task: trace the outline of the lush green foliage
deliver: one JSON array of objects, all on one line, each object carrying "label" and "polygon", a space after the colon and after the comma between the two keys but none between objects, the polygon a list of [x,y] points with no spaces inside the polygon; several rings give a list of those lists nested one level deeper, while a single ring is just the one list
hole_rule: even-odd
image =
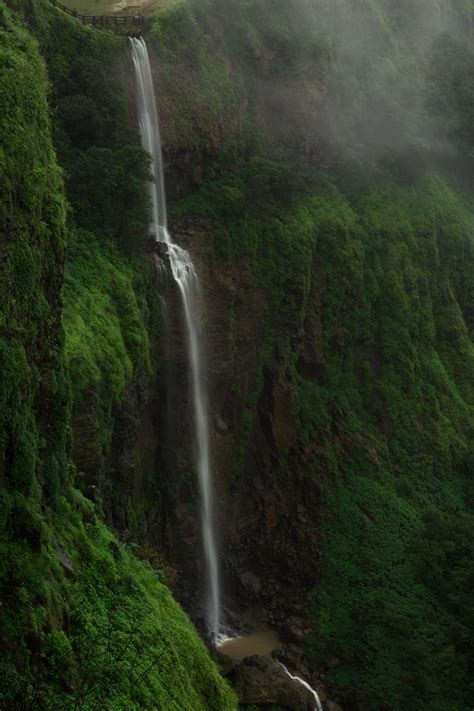
[{"label": "lush green foliage", "polygon": [[114,243],[99,243],[92,234],[81,231],[72,235],[69,243],[65,285],[65,301],[63,314],[66,337],[65,350],[66,362],[71,373],[74,396],[79,399],[83,392],[97,388],[104,407],[109,407],[118,403],[137,363],[149,363],[149,341],[142,314],[133,287],[133,270],[118,253]]},{"label": "lush green foliage", "polygon": [[77,430],[78,410],[86,396],[96,441],[87,443],[101,461],[107,453],[113,432],[114,411],[121,403],[124,391],[138,369],[151,375],[149,328],[156,338],[159,313],[156,293],[152,290],[153,270],[147,268],[142,257],[148,228],[149,202],[147,183],[149,176],[149,159],[141,148],[133,120],[134,106],[127,90],[127,72],[131,70],[125,38],[83,27],[73,19],[41,1],[34,0],[30,3],[18,2],[16,7],[37,38],[50,75],[53,137],[59,161],[64,171],[66,194],[70,204],[68,225],[69,233],[64,290],[65,307],[62,316],[65,333],[66,364],[73,384],[73,425]]},{"label": "lush green foliage", "polygon": [[159,60],[154,67],[154,79],[157,84],[160,98],[159,112],[165,146],[169,149],[200,151],[216,155],[236,140],[242,118],[239,103],[241,90],[237,76],[232,76],[223,57],[214,51],[209,37],[206,19],[212,11],[211,5],[206,1],[195,4],[180,2],[172,3],[153,18],[148,43]]},{"label": "lush green foliage", "polygon": [[[209,169],[202,188],[172,205],[175,214],[211,215],[221,228],[215,260],[250,257],[256,281],[267,292],[266,342],[284,342],[297,389],[299,441],[321,487],[324,506],[322,570],[311,613],[315,629],[307,645],[308,655],[337,692],[369,709],[470,709],[474,659],[468,630],[473,626],[469,592],[474,560],[468,537],[472,534],[473,398],[474,355],[472,337],[474,226],[469,188],[458,180],[465,160],[472,147],[472,59],[464,28],[472,21],[472,3],[453,3],[434,9],[434,3],[367,2],[357,3],[225,3],[215,1],[205,20],[196,4],[189,3],[207,47],[217,46],[237,72],[253,128],[242,122],[239,135],[231,124],[224,139],[241,151],[231,170]],[[333,178],[313,177],[300,147],[307,136],[298,121],[298,83],[309,69],[327,87],[318,122],[305,127],[319,135],[319,149],[333,167]],[[291,350],[291,335],[309,322],[316,333],[314,372],[309,372]],[[268,116],[268,105],[276,110],[275,82],[280,80],[291,99],[291,134]],[[248,446],[256,402],[247,402],[242,447]],[[185,58],[186,23],[180,24],[184,35],[173,34],[173,50]],[[456,189],[438,175],[448,167],[457,174]],[[217,39],[208,27],[214,22],[223,23]],[[340,660],[336,667],[324,668],[334,656]],[[267,144],[279,139],[279,154]],[[259,130],[265,118],[266,140]],[[239,468],[246,459],[240,451]]]},{"label": "lush green foliage", "polygon": [[0,332],[0,484],[40,497],[37,481],[40,477],[53,501],[57,500],[61,483],[67,476],[67,387],[62,370],[61,337],[57,327],[59,315],[57,304],[62,277],[61,264],[65,239],[65,208],[61,176],[52,147],[48,107],[46,99],[47,84],[45,70],[30,36],[14,22],[3,4],[0,8],[0,98],[2,105],[0,121],[0,173],[2,184],[0,199],[0,229],[2,236],[0,264],[0,291],[1,295]]},{"label": "lush green foliage", "polygon": [[[336,687],[361,698],[366,708],[440,708],[467,709],[472,693],[473,650],[465,641],[471,613],[436,593],[435,572],[423,573],[436,564],[436,538],[427,557],[425,515],[441,516],[455,536],[459,516],[467,529],[473,522],[463,495],[472,466],[473,406],[472,390],[473,348],[462,314],[472,299],[473,217],[439,179],[429,178],[413,188],[375,190],[359,198],[348,214],[349,220],[332,235],[328,225],[337,223],[334,214],[317,240],[315,274],[326,275],[321,286],[324,375],[315,383],[299,377],[300,426],[307,440],[324,443],[324,454],[313,461],[328,511],[322,581],[313,601],[315,632],[308,649],[319,664],[333,654],[342,661],[329,675]],[[457,599],[474,561],[460,551],[460,570],[451,592]],[[445,558],[443,575],[450,577],[450,562]],[[334,440],[334,427],[341,434]]]},{"label": "lush green foliage", "polygon": [[[211,212],[226,230],[217,249],[225,257],[251,256],[257,284],[266,286],[269,308],[266,327],[274,340],[293,332],[317,306],[309,291],[317,289],[321,340],[320,373],[316,380],[299,374],[298,356],[293,356],[299,407],[299,440],[306,450],[316,447],[314,473],[321,485],[327,510],[322,581],[313,602],[314,635],[308,643],[308,654],[318,666],[336,655],[341,665],[326,676],[340,693],[360,698],[366,708],[439,708],[468,709],[474,660],[468,634],[471,622],[468,586],[474,560],[469,546],[458,554],[451,540],[460,540],[460,531],[472,529],[473,513],[467,513],[463,492],[472,473],[474,351],[468,326],[473,291],[474,217],[440,177],[427,176],[416,185],[400,188],[391,183],[364,191],[350,201],[330,183],[320,183],[286,205],[269,199],[252,207],[250,200],[230,216],[225,208],[229,182],[212,183],[199,194],[178,203],[176,211]],[[447,537],[427,535],[424,519],[428,512],[443,517]],[[451,583],[449,554],[460,557]],[[444,580],[445,596],[439,594],[436,575]],[[249,418],[256,403],[249,403]]]},{"label": "lush green foliage", "polygon": [[[249,257],[256,283],[267,292],[263,362],[276,342],[282,343],[297,395],[299,444],[320,485],[323,505],[321,581],[313,597],[308,655],[334,691],[368,709],[469,709],[472,705],[474,667],[472,641],[473,509],[472,491],[473,355],[472,333],[474,217],[467,206],[471,189],[440,177],[447,167],[472,166],[472,53],[464,42],[473,2],[387,0],[290,2],[198,0],[173,4],[150,23],[166,148],[198,155],[207,170],[202,188],[173,205],[174,213],[212,216],[221,229],[214,260]],[[91,507],[68,486],[69,393],[62,369],[59,294],[65,215],[61,178],[51,146],[45,70],[32,39],[0,6],[1,166],[5,190],[0,199],[0,226],[6,237],[0,258],[2,306],[0,352],[0,510],[3,562],[0,579],[5,605],[2,632],[6,652],[0,675],[2,704],[126,708],[233,708],[235,703],[190,626],[160,582],[160,573],[138,563],[98,522]],[[124,258],[142,247],[147,225],[147,162],[128,119],[124,40],[83,27],[39,1],[11,0],[37,38],[51,78],[54,138],[71,206],[64,317],[66,352],[75,405],[92,390],[98,403],[101,441],[110,443],[112,413],[137,367],[149,367],[148,315],[158,312],[142,269]],[[316,326],[317,365],[310,373],[293,349],[292,336],[311,320]],[[261,384],[247,403],[236,472],[243,470]],[[52,507],[40,509],[41,483]],[[331,168],[314,175],[314,162]]]},{"label": "lush green foliage", "polygon": [[53,137],[60,164],[64,170],[67,196],[72,208],[71,220],[74,225],[94,232],[100,239],[111,238],[130,251],[136,249],[146,232],[148,224],[148,192],[145,184],[149,174],[146,155],[141,148],[130,114],[133,109],[126,87],[127,72],[130,68],[125,39],[108,32],[100,32],[82,26],[74,19],[39,0],[28,3],[20,0],[14,4],[37,38],[51,78],[51,104],[54,108],[53,117]]},{"label": "lush green foliage", "polygon": [[[66,210],[61,175],[52,146],[45,67],[34,40],[0,4],[0,173],[2,184],[0,200],[0,292],[2,304],[0,327],[0,572],[1,617],[0,705],[6,709],[106,708],[233,709],[237,704],[193,627],[162,582],[164,574],[137,559],[118,543],[96,516],[93,505],[72,488],[70,386],[63,367],[64,360],[71,377],[75,405],[86,391],[96,390],[99,407],[109,417],[137,367],[150,371],[148,326],[156,337],[157,310],[146,268],[134,258],[128,263],[122,252],[133,255],[142,244],[148,217],[147,178],[149,164],[128,124],[125,95],[107,73],[124,41],[83,28],[42,2],[14,4],[38,38],[53,82],[54,134],[73,210],[70,221],[64,315],[66,346],[61,326]],[[107,418],[102,418],[100,438],[110,441]],[[156,308],[150,317],[149,304]]]},{"label": "lush green foliage", "polygon": [[186,149],[200,154],[209,163],[235,161],[246,148],[251,156],[256,142],[269,142],[306,161],[308,156],[340,168],[346,179],[357,170],[357,180],[361,180],[360,170],[393,175],[406,181],[417,177],[434,155],[448,161],[452,153],[452,138],[466,146],[472,111],[470,93],[472,62],[469,34],[473,9],[471,0],[455,0],[441,4],[435,0],[423,0],[415,5],[391,0],[342,0],[336,4],[327,0],[243,3],[236,0],[190,0],[172,3],[157,15],[151,27],[150,42],[159,60],[156,69],[165,146],[171,149]]},{"label": "lush green foliage", "polygon": [[92,504],[75,492],[68,501],[62,498],[58,512],[47,518],[33,502],[19,495],[13,497],[9,525],[14,536],[0,544],[2,559],[0,586],[3,604],[2,643],[9,652],[2,657],[0,676],[0,699],[4,708],[27,709],[108,708],[117,710],[155,708],[198,710],[237,708],[236,699],[220,676],[191,623],[163,584],[161,572],[135,559],[96,518]]}]

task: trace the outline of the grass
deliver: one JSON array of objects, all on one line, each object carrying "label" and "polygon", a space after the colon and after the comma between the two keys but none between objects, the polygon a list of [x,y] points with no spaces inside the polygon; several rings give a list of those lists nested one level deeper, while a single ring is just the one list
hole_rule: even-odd
[{"label": "grass", "polygon": [[[8,524],[16,527],[17,539],[0,543],[3,562],[0,577],[4,606],[3,627],[4,642],[9,642],[9,652],[3,657],[0,678],[0,700],[19,709],[31,708],[32,704],[45,709],[80,707],[86,709],[101,707],[120,709],[162,708],[188,711],[237,709],[236,697],[223,680],[192,624],[162,582],[163,574],[145,562],[140,562],[124,547],[120,545],[95,515],[92,505],[77,492],[71,491],[67,500],[62,498],[57,514],[46,519],[35,505],[19,496],[14,497]],[[59,563],[59,556],[68,560],[68,570]],[[21,672],[15,670],[22,659]]]},{"label": "grass", "polygon": [[143,15],[150,15],[167,5],[170,0],[112,0],[74,0],[63,0],[62,4],[71,9],[75,9],[79,14],[99,16],[106,15],[115,15],[119,16],[134,15],[138,14]]}]

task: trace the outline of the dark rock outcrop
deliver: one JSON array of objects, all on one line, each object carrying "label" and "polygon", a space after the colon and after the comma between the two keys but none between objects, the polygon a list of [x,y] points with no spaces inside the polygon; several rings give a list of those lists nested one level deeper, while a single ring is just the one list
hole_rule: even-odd
[{"label": "dark rock outcrop", "polygon": [[234,667],[229,677],[238,694],[240,702],[244,704],[274,704],[284,708],[299,711],[305,703],[314,705],[314,699],[311,693],[303,686],[292,680],[286,673],[280,663],[270,656],[247,657],[242,663]]}]

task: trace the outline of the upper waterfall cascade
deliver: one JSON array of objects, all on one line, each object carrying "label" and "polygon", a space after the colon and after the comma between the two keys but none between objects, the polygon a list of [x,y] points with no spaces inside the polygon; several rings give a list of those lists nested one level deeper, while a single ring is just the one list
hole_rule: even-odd
[{"label": "upper waterfall cascade", "polygon": [[152,205],[152,229],[156,240],[167,244],[172,273],[180,292],[183,307],[191,380],[191,389],[197,449],[197,467],[201,499],[201,524],[206,566],[206,615],[209,632],[214,642],[218,641],[220,630],[220,590],[217,548],[214,528],[213,495],[210,451],[208,407],[203,369],[201,341],[198,313],[198,306],[200,299],[200,289],[198,277],[189,253],[174,243],[168,231],[160,133],[151,69],[146,43],[142,38],[130,38],[137,89],[137,107],[142,145],[152,156],[152,173],[154,181],[149,185]]}]

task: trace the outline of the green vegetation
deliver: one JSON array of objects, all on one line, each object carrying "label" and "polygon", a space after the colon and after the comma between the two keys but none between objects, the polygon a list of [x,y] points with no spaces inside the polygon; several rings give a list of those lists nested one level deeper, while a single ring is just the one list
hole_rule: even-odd
[{"label": "green vegetation", "polygon": [[0,197],[0,228],[2,235],[0,266],[1,315],[0,323],[0,481],[3,487],[20,491],[39,498],[38,473],[44,485],[43,490],[56,504],[61,483],[67,476],[66,456],[68,443],[67,388],[63,373],[57,303],[62,278],[60,265],[65,245],[65,207],[61,176],[52,147],[48,107],[46,99],[47,85],[45,69],[37,53],[34,41],[14,20],[2,4],[0,8],[0,95],[2,106],[0,121],[0,173],[2,177],[2,191]]},{"label": "green vegetation", "polygon": [[[71,457],[73,416],[86,392],[95,392],[100,443],[107,447],[112,435],[113,412],[137,368],[151,375],[150,340],[158,335],[159,315],[150,272],[141,260],[148,217],[147,179],[148,161],[126,119],[128,106],[116,72],[117,50],[125,48],[122,40],[85,29],[44,3],[15,3],[17,18],[0,4],[0,164],[2,187],[0,202],[0,290],[2,306],[0,328],[0,574],[1,617],[0,705],[6,709],[108,708],[113,709],[234,709],[238,705],[191,623],[163,583],[165,574],[133,556],[100,521],[93,505],[74,489]],[[65,174],[66,190],[70,203],[64,311],[61,302],[66,236],[66,204],[62,179],[51,139],[52,132]],[[46,70],[34,38],[17,22],[20,15],[37,38],[54,86],[49,96],[56,111],[50,124]],[[107,73],[114,64],[113,80]]]},{"label": "green vegetation", "polygon": [[118,253],[114,243],[99,243],[92,234],[85,232],[75,232],[71,238],[68,249],[68,261],[65,284],[65,301],[63,315],[66,336],[65,349],[66,362],[71,373],[74,396],[79,399],[82,393],[96,388],[100,395],[100,401],[107,409],[120,403],[122,394],[132,375],[134,364],[145,363],[150,370],[149,355],[149,340],[133,285],[133,270]]},{"label": "green vegetation", "polygon": [[[472,341],[474,218],[471,208],[472,145],[472,54],[463,30],[464,12],[472,19],[472,5],[457,3],[436,14],[430,1],[415,10],[412,5],[384,2],[361,3],[359,11],[350,3],[275,4],[266,3],[226,4],[227,20],[220,2],[207,3],[207,20],[196,3],[183,4],[158,16],[152,32],[163,31],[185,15],[166,45],[174,60],[159,49],[161,61],[186,66],[188,36],[232,67],[247,113],[238,126],[229,121],[220,146],[231,169],[214,159],[199,190],[173,203],[172,214],[210,216],[219,227],[214,260],[249,257],[256,282],[267,293],[266,343],[283,343],[297,394],[299,441],[321,488],[323,507],[321,576],[310,613],[314,631],[307,641],[307,653],[314,667],[322,671],[333,692],[365,709],[470,709],[473,692],[472,606],[468,597],[474,562],[471,540],[474,518],[472,496],[474,351]],[[298,93],[309,69],[326,85],[325,101],[314,124],[298,124]],[[317,332],[311,372],[291,349],[292,337],[310,322]],[[268,111],[279,107],[274,84],[280,81],[291,98],[291,135]],[[236,476],[241,476],[258,403],[248,399]],[[202,119],[181,131],[191,150],[207,137]],[[315,174],[312,157],[302,152],[305,141],[329,166]],[[210,29],[211,22],[223,22],[218,38]]]},{"label": "green vegetation", "polygon": [[[327,179],[285,202],[271,199],[276,190],[270,188],[265,202],[251,203],[243,175],[225,175],[220,182],[208,181],[200,192],[176,203],[174,212],[210,215],[223,227],[215,258],[251,257],[256,283],[266,287],[268,310],[265,328],[273,342],[295,332],[295,323],[303,324],[311,311],[320,322],[321,373],[316,379],[300,374],[297,354],[290,355],[298,397],[299,443],[312,453],[314,474],[320,484],[327,513],[321,583],[313,598],[314,633],[307,643],[307,653],[318,668],[335,656],[341,663],[325,677],[341,695],[358,698],[366,709],[438,707],[466,710],[472,695],[473,650],[468,633],[473,621],[468,589],[474,561],[469,535],[473,528],[472,493],[473,390],[474,350],[467,324],[473,291],[474,215],[441,177],[430,173],[412,185],[399,187],[391,181],[348,197]],[[242,471],[256,400],[247,403],[238,469]],[[244,197],[241,209],[229,214],[225,196],[238,189]]]},{"label": "green vegetation", "polygon": [[149,15],[167,4],[170,0],[154,0],[143,5],[134,3],[121,3],[120,0],[65,0],[63,4],[68,8],[77,10],[79,14],[96,16],[107,15],[117,16],[144,14]]},{"label": "green vegetation", "polygon": [[159,60],[155,77],[160,98],[160,118],[163,134],[163,141],[168,148],[181,150],[185,147],[190,150],[222,154],[222,150],[228,142],[229,134],[234,137],[238,134],[242,117],[239,108],[241,89],[237,77],[231,75],[223,57],[214,51],[208,33],[208,22],[213,9],[208,2],[189,4],[185,2],[174,2],[153,17],[148,42]]},{"label": "green vegetation", "polygon": [[[313,630],[306,642],[307,657],[337,696],[368,711],[414,709],[466,711],[472,707],[474,670],[472,580],[474,568],[473,453],[473,377],[474,219],[472,203],[473,53],[465,38],[472,19],[472,2],[378,0],[298,3],[270,1],[193,0],[171,4],[149,21],[149,44],[153,49],[166,151],[205,173],[197,188],[173,202],[171,214],[211,217],[218,229],[213,261],[249,259],[255,283],[267,294],[260,368],[277,343],[293,382],[297,412],[298,446],[320,487],[322,500],[320,577],[309,612]],[[160,314],[152,271],[143,258],[148,222],[148,159],[140,148],[127,87],[129,69],[125,39],[83,27],[40,0],[10,0],[10,11],[0,4],[0,170],[2,178],[0,201],[0,496],[2,633],[0,704],[6,708],[236,708],[236,703],[190,624],[165,587],[161,570],[139,561],[99,522],[97,509],[72,487],[84,479],[71,463],[72,431],[80,433],[84,411],[94,425],[75,446],[96,449],[94,483],[110,459],[116,418],[132,383],[146,394],[159,359]],[[232,486],[239,487],[262,394],[262,372],[246,404]],[[113,518],[133,535],[146,504],[116,499]],[[305,344],[314,361],[304,364],[294,338],[313,329],[314,342]],[[290,452],[281,452],[273,474],[282,484]],[[230,348],[235,348],[233,316],[226,324]]]},{"label": "green vegetation", "polygon": [[[149,177],[149,158],[141,148],[135,125],[129,120],[134,108],[125,80],[130,69],[126,38],[81,26],[77,21],[40,0],[30,3],[18,2],[17,9],[37,38],[51,78],[50,103],[54,107],[52,126],[55,148],[65,176],[65,188],[70,207],[68,215],[68,240],[62,318],[65,334],[65,362],[72,384],[72,424],[76,435],[86,408],[89,421],[89,450],[94,452],[93,465],[100,470],[110,449],[116,412],[122,404],[126,388],[139,372],[146,388],[156,368],[150,360],[151,341],[159,335],[159,309],[153,270],[143,260],[149,217],[149,197],[146,183]],[[100,478],[100,471],[95,471],[96,483]]]},{"label": "green vegetation", "polygon": [[[333,241],[325,223],[324,240],[317,239],[318,270],[333,277],[325,281],[321,290],[323,347],[327,369],[318,383],[297,378],[300,401],[300,425],[307,441],[324,442],[324,453],[313,462],[328,510],[321,584],[312,601],[315,629],[307,650],[319,665],[333,655],[341,660],[340,666],[328,674],[337,690],[360,697],[366,707],[441,708],[466,709],[472,694],[473,649],[466,639],[471,613],[436,591],[434,568],[443,560],[443,576],[450,577],[451,563],[425,525],[442,519],[449,533],[441,545],[447,547],[461,520],[466,529],[473,524],[472,503],[464,498],[472,463],[473,412],[472,377],[474,352],[461,311],[469,304],[474,246],[474,218],[440,179],[428,178],[415,187],[378,189],[359,199],[352,210],[352,219]],[[460,550],[459,572],[453,571],[452,596],[457,599],[474,560]],[[330,432],[336,427],[343,434],[337,443]]]},{"label": "green vegetation", "polygon": [[[468,324],[473,292],[474,214],[440,176],[429,173],[412,185],[399,186],[387,180],[378,188],[366,187],[349,198],[328,179],[306,186],[297,196],[260,173],[263,189],[257,199],[247,169],[206,182],[201,191],[174,204],[174,214],[211,215],[222,228],[215,259],[251,257],[256,283],[266,288],[268,309],[266,328],[273,342],[295,332],[294,321],[304,324],[310,310],[318,308],[309,292],[317,288],[323,370],[317,380],[299,375],[298,355],[291,356],[298,395],[300,443],[309,451],[318,443],[313,465],[327,511],[322,578],[313,602],[314,635],[308,640],[307,653],[318,667],[335,655],[341,664],[325,676],[340,694],[360,699],[364,708],[440,708],[467,709],[473,690],[467,681],[472,677],[474,658],[469,632],[473,620],[468,591],[474,560],[469,538],[474,522],[470,492],[472,471],[474,350]],[[237,469],[242,472],[256,400],[248,401]],[[228,210],[228,196],[239,193],[239,207]],[[334,428],[343,434],[335,441]]]},{"label": "green vegetation", "polygon": [[134,558],[97,519],[91,503],[75,492],[68,501],[62,498],[58,512],[46,517],[33,503],[18,494],[12,500],[12,525],[15,536],[10,542],[1,544],[2,564],[0,583],[3,604],[2,637],[6,648],[13,644],[15,650],[2,658],[0,676],[0,699],[5,708],[25,709],[30,708],[53,709],[82,708],[141,709],[148,708],[220,710],[237,708],[235,698],[222,679],[191,623],[163,584],[161,572]]}]

